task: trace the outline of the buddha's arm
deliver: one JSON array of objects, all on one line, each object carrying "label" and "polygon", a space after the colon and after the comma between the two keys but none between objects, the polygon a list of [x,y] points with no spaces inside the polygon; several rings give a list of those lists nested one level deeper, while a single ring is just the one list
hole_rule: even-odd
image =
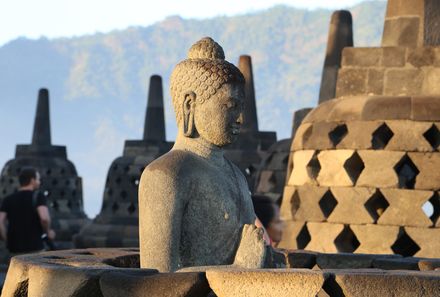
[{"label": "buddha's arm", "polygon": [[182,215],[183,211],[183,201],[179,196],[179,191],[177,191],[176,180],[169,171],[155,170],[149,170],[148,166],[141,177],[139,189],[139,228],[141,263],[141,268],[155,268],[162,272],[169,271],[173,271],[179,268],[179,253]]}]

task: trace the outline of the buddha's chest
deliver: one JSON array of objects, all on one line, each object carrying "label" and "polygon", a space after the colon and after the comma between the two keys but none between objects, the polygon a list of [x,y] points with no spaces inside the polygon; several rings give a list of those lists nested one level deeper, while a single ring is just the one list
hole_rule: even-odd
[{"label": "buddha's chest", "polygon": [[187,214],[191,216],[192,220],[192,224],[200,224],[205,227],[208,223],[213,226],[221,226],[222,230],[229,231],[225,229],[234,229],[239,228],[244,224],[253,223],[254,217],[254,213],[250,194],[246,184],[238,179],[236,176],[231,175],[228,171],[224,172],[218,171],[206,172],[203,178],[192,186],[192,193],[191,198],[187,201],[186,210]]}]

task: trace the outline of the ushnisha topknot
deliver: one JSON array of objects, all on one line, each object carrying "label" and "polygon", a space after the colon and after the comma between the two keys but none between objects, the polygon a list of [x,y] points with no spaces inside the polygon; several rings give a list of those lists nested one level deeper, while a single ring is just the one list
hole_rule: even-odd
[{"label": "ushnisha topknot", "polygon": [[218,59],[225,60],[224,52],[221,46],[210,37],[205,37],[200,40],[191,46],[188,53],[188,59]]},{"label": "ushnisha topknot", "polygon": [[196,94],[196,102],[201,104],[215,94],[220,87],[226,83],[239,83],[244,84],[245,81],[243,75],[237,67],[225,60],[224,52],[221,46],[208,36],[200,40],[191,46],[188,53],[188,58],[177,64],[172,73],[170,83],[170,88],[174,110],[175,110],[177,123],[181,123],[182,119],[182,111],[183,101],[186,93],[193,92]]}]

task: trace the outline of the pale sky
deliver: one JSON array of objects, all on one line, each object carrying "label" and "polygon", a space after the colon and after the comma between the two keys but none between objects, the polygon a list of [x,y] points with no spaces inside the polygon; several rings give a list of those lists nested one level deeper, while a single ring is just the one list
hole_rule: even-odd
[{"label": "pale sky", "polygon": [[364,0],[156,0],[152,1],[142,0],[20,0],[0,0],[0,46],[9,41],[19,37],[37,38],[44,36],[49,38],[58,37],[67,37],[76,36],[98,32],[106,32],[117,29],[124,29],[130,26],[147,26],[163,19],[171,15],[179,15],[186,18],[207,18],[219,15],[232,15],[255,11],[281,4],[310,9],[323,8],[339,9],[349,7]]}]

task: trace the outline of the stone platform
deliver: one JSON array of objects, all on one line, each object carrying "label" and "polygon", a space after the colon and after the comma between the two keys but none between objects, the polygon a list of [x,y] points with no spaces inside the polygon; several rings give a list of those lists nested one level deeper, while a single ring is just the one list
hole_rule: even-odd
[{"label": "stone platform", "polygon": [[160,273],[155,269],[139,269],[139,250],[130,248],[91,249],[68,250],[18,256],[12,259],[1,296],[6,297],[30,296],[34,297],[101,296],[105,297],[122,296],[230,296],[238,297],[251,296],[279,297],[286,296],[395,296],[440,296],[440,260],[417,258],[406,258],[396,255],[334,254],[323,254],[299,250],[295,251],[279,250],[274,256],[280,268],[252,270],[214,266],[201,269],[207,271],[190,272]]}]

